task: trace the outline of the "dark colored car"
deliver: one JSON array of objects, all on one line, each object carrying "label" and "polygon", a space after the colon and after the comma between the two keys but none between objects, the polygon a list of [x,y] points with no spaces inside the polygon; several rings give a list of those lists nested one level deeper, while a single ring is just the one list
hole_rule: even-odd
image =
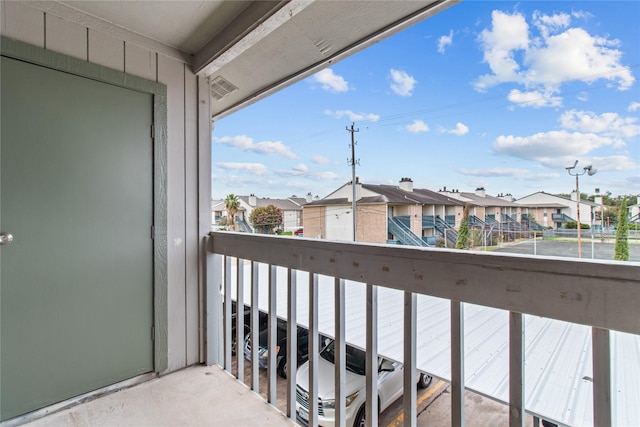
[{"label": "dark colored car", "polygon": [[[231,326],[232,330],[232,354],[235,355],[236,353],[238,338],[237,340],[236,327],[237,327],[236,322],[236,301],[232,301],[232,322]],[[244,315],[243,326],[244,324],[243,332],[240,338],[240,342],[243,342],[248,335],[250,331],[250,306],[244,305]],[[268,317],[265,313],[258,311],[259,321],[259,331],[261,331],[267,327]]]},{"label": "dark colored car", "polygon": [[[276,348],[277,356],[276,363],[278,375],[283,378],[287,378],[287,325],[285,321],[278,319],[277,326],[277,331]],[[308,332],[305,328],[297,327],[297,362],[299,364],[307,360],[308,356]],[[258,352],[259,358],[258,363],[261,368],[267,368],[268,364],[268,351],[267,347],[268,339],[268,330],[266,324],[259,334],[259,347]],[[247,336],[244,343],[244,355],[247,360],[251,360],[251,351],[252,345],[250,336]]]}]

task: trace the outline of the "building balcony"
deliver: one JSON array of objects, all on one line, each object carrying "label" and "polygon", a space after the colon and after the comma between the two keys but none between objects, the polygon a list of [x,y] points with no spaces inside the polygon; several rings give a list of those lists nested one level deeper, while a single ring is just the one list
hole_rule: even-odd
[{"label": "building balcony", "polygon": [[79,400],[77,405],[54,413],[26,424],[27,427],[62,426],[187,426],[253,426],[288,427],[295,425],[275,408],[265,404],[262,398],[237,381],[217,366],[194,366],[85,402]]},{"label": "building balcony", "polygon": [[[440,249],[350,243],[227,232],[211,232],[207,244],[207,366],[193,366],[158,378],[79,404],[27,424],[31,427],[50,425],[248,425],[283,426],[296,424],[296,363],[287,355],[287,380],[277,378],[275,332],[268,339],[267,369],[259,369],[256,345],[250,362],[244,359],[242,351],[232,352],[234,332],[249,318],[250,334],[256,334],[260,316],[268,318],[268,329],[275,328],[277,318],[286,321],[289,355],[294,354],[297,325],[309,329],[309,425],[320,425],[319,378],[318,360],[324,336],[336,341],[336,379],[343,378],[347,367],[341,354],[347,344],[366,350],[366,425],[381,425],[377,404],[378,355],[403,363],[402,421],[393,425],[417,425],[416,380],[421,371],[450,384],[447,397],[450,425],[463,425],[466,417],[477,417],[469,405],[469,390],[504,405],[503,422],[511,426],[538,425],[542,418],[564,426],[633,426],[640,417],[637,401],[640,397],[640,320],[636,314],[640,301],[640,263],[630,263],[544,258]],[[346,401],[344,382],[332,380],[338,403]],[[246,302],[245,316],[235,316],[233,300]],[[336,404],[336,419],[345,419],[346,406]]]},{"label": "building balcony", "polygon": [[559,213],[553,213],[552,216],[552,220],[555,222],[575,222],[576,220],[567,215],[563,213],[557,214]]},{"label": "building balcony", "polygon": [[[464,425],[465,413],[464,392],[471,390],[506,405],[510,426],[523,426],[525,418],[546,419],[565,426],[590,426],[633,425],[640,417],[638,405],[630,404],[640,396],[640,320],[636,314],[640,299],[640,264],[483,253],[440,249],[337,242],[212,231],[208,243],[207,279],[208,363],[218,363],[244,383],[246,368],[251,374],[250,387],[256,391],[266,387],[266,401],[275,406],[277,381],[276,317],[287,322],[288,340],[285,414],[296,421],[296,361],[291,359],[296,327],[309,328],[309,341],[308,424],[320,425],[323,408],[319,396],[319,355],[325,336],[336,339],[335,419],[345,418],[344,354],[346,344],[366,351],[366,425],[378,425],[378,363],[379,355],[403,364],[404,425],[416,425],[416,381],[421,371],[451,384],[451,425]],[[260,384],[258,364],[232,354],[234,331],[242,327],[243,317],[236,318],[230,310],[236,300],[244,301],[252,325],[259,325],[259,312],[268,316],[267,371]],[[258,346],[253,346],[251,360],[258,360]]]}]

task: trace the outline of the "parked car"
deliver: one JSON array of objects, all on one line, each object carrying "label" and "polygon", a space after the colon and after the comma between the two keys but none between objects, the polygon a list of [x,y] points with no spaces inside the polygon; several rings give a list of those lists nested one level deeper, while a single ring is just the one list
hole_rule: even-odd
[{"label": "parked car", "polygon": [[[287,378],[287,323],[278,318],[277,327],[276,350],[277,356],[276,363],[278,375],[283,378]],[[307,360],[308,356],[308,332],[305,328],[297,327],[297,362],[299,364]],[[267,347],[268,341],[268,329],[266,323],[259,334],[258,364],[262,368],[267,368],[268,364],[268,351]],[[244,343],[244,356],[247,360],[251,361],[251,351],[252,347],[251,336],[246,336]]]},{"label": "parked car", "polygon": [[294,231],[294,235],[302,237],[303,235],[303,228],[300,228]]},{"label": "parked car", "polygon": [[[236,354],[238,339],[236,332],[236,301],[232,301],[232,321],[231,325],[232,329],[232,354],[235,355]],[[243,343],[245,339],[248,335],[250,331],[250,306],[244,305],[243,323],[244,327],[239,341]],[[258,312],[259,326],[259,332],[266,328],[268,320],[267,314],[260,311]]]},{"label": "parked car", "polygon": [[[365,425],[366,380],[366,353],[358,348],[346,345],[346,426],[360,427]],[[318,392],[319,396],[318,411],[318,422],[321,427],[332,427],[335,423],[335,410],[334,359],[335,351],[333,339],[329,342],[321,352],[318,362]],[[378,383],[379,411],[381,412],[388,407],[403,394],[403,364],[380,357],[378,367],[379,372]],[[308,425],[309,395],[309,365],[307,361],[298,370],[296,381],[296,411],[297,419],[304,424]],[[420,372],[417,384],[419,388],[426,388],[432,383],[432,376]]]}]

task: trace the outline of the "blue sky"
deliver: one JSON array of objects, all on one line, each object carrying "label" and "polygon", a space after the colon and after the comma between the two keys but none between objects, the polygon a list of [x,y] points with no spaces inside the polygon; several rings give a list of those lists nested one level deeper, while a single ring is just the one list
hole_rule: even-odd
[{"label": "blue sky", "polygon": [[223,198],[229,193],[277,198],[310,193],[323,197],[350,180],[350,134],[345,129],[355,121],[356,141],[357,174],[362,182],[373,184],[397,184],[401,177],[412,177],[415,188],[471,190],[483,186],[491,196],[509,192],[517,198],[539,191],[568,194],[576,184],[564,168],[579,160],[578,169],[592,163],[598,174],[580,177],[580,191],[593,194],[595,187],[614,195],[640,193],[640,1],[526,2],[468,0],[448,9],[314,75],[215,123],[213,134],[212,197]]}]

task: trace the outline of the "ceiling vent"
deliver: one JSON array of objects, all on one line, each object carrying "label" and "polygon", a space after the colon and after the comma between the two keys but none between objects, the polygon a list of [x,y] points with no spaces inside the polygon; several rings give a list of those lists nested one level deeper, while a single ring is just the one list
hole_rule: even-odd
[{"label": "ceiling vent", "polygon": [[211,85],[211,89],[212,97],[217,100],[221,99],[227,95],[239,89],[228,81],[222,77],[218,76],[212,80]]}]

